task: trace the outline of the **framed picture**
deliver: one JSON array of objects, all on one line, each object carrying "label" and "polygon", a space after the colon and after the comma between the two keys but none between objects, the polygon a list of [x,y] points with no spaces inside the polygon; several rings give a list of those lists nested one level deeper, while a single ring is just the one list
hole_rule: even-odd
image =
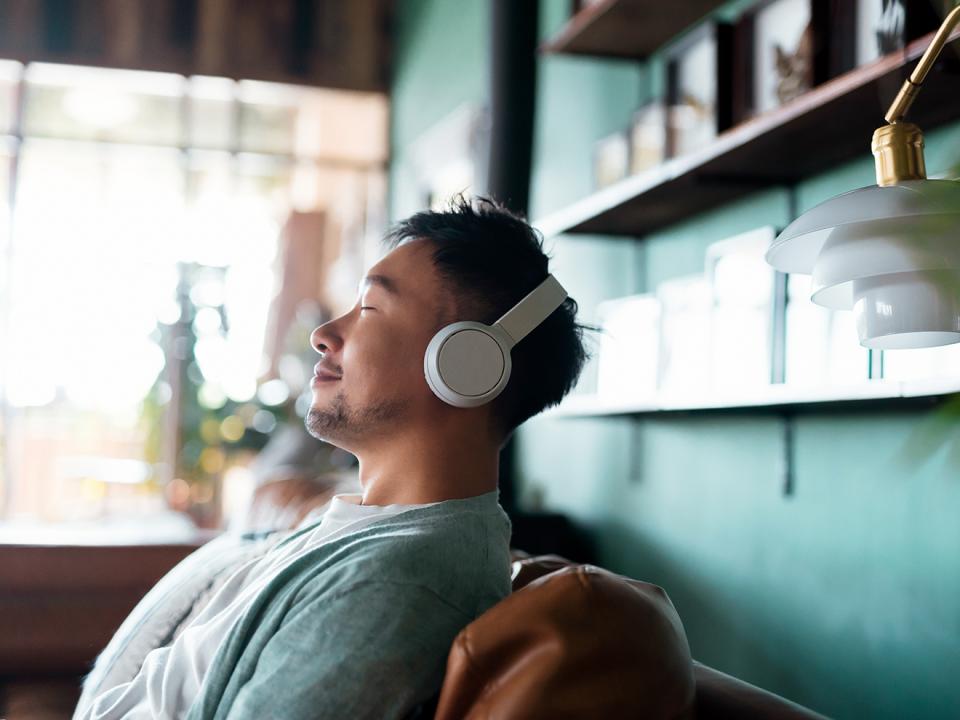
[{"label": "framed picture", "polygon": [[736,26],[734,44],[734,86],[733,113],[736,123],[788,103],[814,87],[855,67],[857,63],[856,39],[858,31],[857,0],[762,0],[741,16]]},{"label": "framed picture", "polygon": [[597,306],[598,321],[602,330],[598,358],[597,393],[602,396],[640,400],[652,398],[656,394],[659,345],[660,317],[659,303],[653,294],[641,294],[602,302]]},{"label": "framed picture", "polygon": [[937,29],[953,0],[761,0],[740,16],[734,31],[733,48],[733,120],[740,122],[788,103],[818,85],[858,66],[900,49],[913,40]]},{"label": "framed picture", "polygon": [[636,174],[662,163],[666,156],[667,147],[667,138],[665,112],[664,104],[660,101],[654,101],[646,104],[635,112],[630,130],[629,169],[631,174]]},{"label": "framed picture", "polygon": [[409,151],[413,182],[400,184],[394,200],[398,216],[405,216],[426,208],[439,209],[445,206],[453,196],[462,193],[468,197],[485,192],[487,182],[486,173],[490,139],[489,109],[482,106],[467,103],[459,106],[427,129],[411,143]]},{"label": "framed picture", "polygon": [[906,18],[906,8],[904,0],[856,0],[857,27],[856,50],[857,65],[863,65],[902,48],[905,40]]},{"label": "framed picture", "polygon": [[855,59],[857,67],[902,49],[908,43],[937,29],[953,3],[948,0],[855,0]]},{"label": "framed picture", "polygon": [[820,78],[816,77],[815,50],[818,44],[817,29],[813,0],[763,0],[741,16],[736,29],[735,71],[738,81],[734,115],[741,121],[778,107],[798,97],[814,86]]},{"label": "framed picture", "polygon": [[732,124],[732,27],[722,23],[706,22],[666,51],[667,157],[678,156],[703,146]]},{"label": "framed picture", "polygon": [[725,393],[767,385],[771,381],[775,271],[765,262],[764,255],[776,236],[776,228],[768,225],[712,244],[706,250],[705,275],[710,286],[712,306],[711,316],[713,345],[713,386]]},{"label": "framed picture", "polygon": [[599,189],[606,187],[626,177],[628,170],[630,144],[627,132],[617,132],[598,141],[595,146],[594,157],[594,174],[595,186]]}]

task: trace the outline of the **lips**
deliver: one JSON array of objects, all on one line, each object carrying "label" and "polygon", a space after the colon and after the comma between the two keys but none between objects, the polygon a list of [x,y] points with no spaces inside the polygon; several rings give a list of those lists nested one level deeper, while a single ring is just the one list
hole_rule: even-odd
[{"label": "lips", "polygon": [[314,377],[320,380],[340,380],[341,375],[329,368],[325,366],[321,363],[317,363],[314,368]]}]

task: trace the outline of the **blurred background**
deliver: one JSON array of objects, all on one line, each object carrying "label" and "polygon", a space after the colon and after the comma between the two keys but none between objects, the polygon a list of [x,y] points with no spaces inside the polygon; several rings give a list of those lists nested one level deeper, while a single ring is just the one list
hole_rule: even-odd
[{"label": "blurred background", "polygon": [[107,1],[3,2],[0,12],[0,272],[0,532],[23,535],[40,524],[90,526],[117,534],[176,536],[189,531],[189,522],[211,529],[226,524],[252,490],[254,456],[274,436],[283,447],[259,477],[282,468],[345,469],[354,462],[348,455],[305,447],[299,433],[313,360],[307,337],[313,326],[353,303],[358,280],[384,228],[388,114],[384,3]]}]

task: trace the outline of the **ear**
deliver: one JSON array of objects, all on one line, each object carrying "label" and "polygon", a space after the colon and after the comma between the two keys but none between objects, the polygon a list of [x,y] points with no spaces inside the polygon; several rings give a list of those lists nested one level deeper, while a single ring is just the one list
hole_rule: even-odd
[{"label": "ear", "polygon": [[789,59],[787,55],[784,51],[779,45],[775,45],[774,48],[776,66],[780,69],[784,69],[787,64],[788,66]]}]

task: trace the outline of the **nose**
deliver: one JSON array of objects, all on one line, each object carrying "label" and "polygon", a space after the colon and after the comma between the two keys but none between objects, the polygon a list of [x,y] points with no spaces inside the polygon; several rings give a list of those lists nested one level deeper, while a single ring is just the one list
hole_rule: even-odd
[{"label": "nose", "polygon": [[312,332],[310,338],[311,346],[320,354],[326,355],[332,352],[338,352],[342,346],[342,338],[333,319],[316,328]]}]

